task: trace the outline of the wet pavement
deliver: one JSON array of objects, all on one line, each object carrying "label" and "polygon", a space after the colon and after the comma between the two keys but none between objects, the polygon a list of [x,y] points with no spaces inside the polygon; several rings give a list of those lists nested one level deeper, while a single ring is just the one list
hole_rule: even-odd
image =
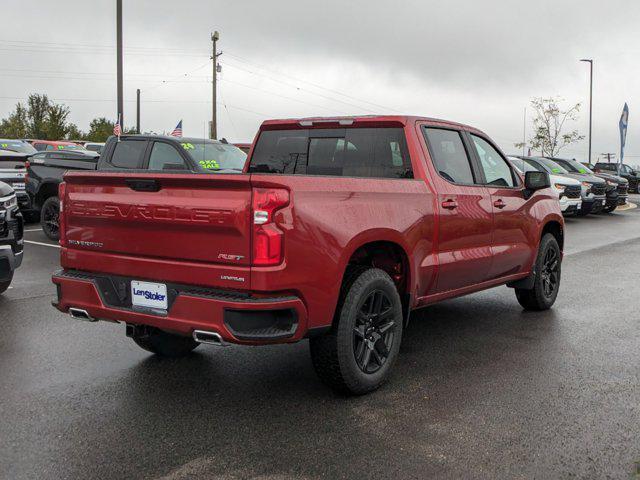
[{"label": "wet pavement", "polygon": [[404,336],[401,354],[390,382],[377,392],[361,398],[345,398],[332,393],[318,381],[312,369],[306,341],[290,346],[216,348],[201,346],[188,358],[167,361],[153,357],[125,337],[124,325],[81,323],[61,314],[49,306],[54,290],[49,278],[58,263],[58,251],[34,225],[27,227],[24,265],[16,275],[14,286],[0,300],[0,477],[9,479],[258,478],[633,478],[640,458],[640,285],[640,208],[625,213],[569,219],[561,291],[553,311],[538,313],[522,312],[511,290],[503,287],[435,305],[415,313]]}]

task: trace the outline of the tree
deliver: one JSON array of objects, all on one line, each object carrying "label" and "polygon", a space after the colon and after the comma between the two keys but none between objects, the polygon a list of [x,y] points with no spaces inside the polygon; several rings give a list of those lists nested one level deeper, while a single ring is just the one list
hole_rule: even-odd
[{"label": "tree", "polygon": [[69,108],[63,105],[50,104],[45,121],[44,128],[45,134],[47,139],[66,139],[69,132],[69,125],[67,122],[67,118],[70,112]]},{"label": "tree", "polygon": [[46,94],[42,95],[38,94],[30,94],[27,101],[28,133],[28,137],[39,139],[50,139],[47,134],[47,121],[51,104]]},{"label": "tree", "polygon": [[0,137],[7,138],[24,138],[28,137],[28,121],[26,108],[20,103],[18,103],[15,110],[8,118],[4,119],[0,122]]},{"label": "tree", "polygon": [[70,140],[82,140],[86,139],[87,135],[78,128],[77,125],[73,124],[74,123],[70,123],[68,124],[67,133],[67,138]]},{"label": "tree", "polygon": [[104,142],[109,136],[113,134],[115,123],[104,117],[103,117],[93,119],[90,123],[90,129],[86,137],[88,140],[96,142]]},{"label": "tree", "polygon": [[[566,122],[573,122],[577,120],[580,107],[580,103],[566,109],[561,108],[560,103],[564,100],[558,97],[553,97],[545,98],[540,97],[532,99],[531,103],[535,113],[535,116],[533,121],[534,131],[533,137],[529,140],[529,145],[532,149],[541,151],[543,156],[556,157],[563,148],[584,138],[577,130],[568,132],[564,132]],[[520,149],[525,146],[522,142],[514,145]]]}]

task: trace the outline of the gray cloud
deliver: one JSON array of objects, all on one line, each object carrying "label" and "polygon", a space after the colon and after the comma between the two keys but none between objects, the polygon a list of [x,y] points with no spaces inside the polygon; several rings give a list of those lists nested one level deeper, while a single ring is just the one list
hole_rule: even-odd
[{"label": "gray cloud", "polygon": [[[522,138],[522,111],[532,96],[561,95],[569,102],[587,102],[587,67],[577,61],[585,55],[596,59],[594,122],[594,152],[617,150],[617,120],[624,101],[630,102],[632,116],[627,150],[640,154],[640,136],[633,127],[638,73],[640,1],[510,1],[506,0],[464,1],[253,1],[125,1],[125,15],[127,119],[133,120],[135,88],[143,88],[143,126],[157,131],[170,130],[179,119],[184,117],[186,134],[204,133],[210,109],[210,68],[207,64],[210,30],[220,29],[222,56],[220,127],[222,134],[235,140],[251,140],[262,118],[271,117],[397,111],[456,119],[477,125],[495,138],[506,151]],[[106,46],[115,44],[115,0],[48,2],[7,0],[14,21],[5,24],[0,35],[0,62],[5,69],[38,71],[29,73],[2,70],[1,88],[0,111],[6,115],[17,98],[38,90],[71,105],[74,119],[83,129],[95,115],[115,116],[115,54]],[[568,155],[585,156],[585,142],[566,151]],[[587,111],[585,107],[576,127],[586,132]],[[50,71],[85,72],[62,75]]]}]

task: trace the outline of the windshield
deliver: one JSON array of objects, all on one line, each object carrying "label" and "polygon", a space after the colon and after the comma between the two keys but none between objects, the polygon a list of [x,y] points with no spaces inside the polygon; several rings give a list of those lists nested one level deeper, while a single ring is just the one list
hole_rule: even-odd
[{"label": "windshield", "polygon": [[0,150],[7,150],[16,152],[21,153],[32,154],[38,151],[33,147],[33,146],[25,142],[13,140],[0,140]]},{"label": "windshield", "polygon": [[537,162],[549,173],[554,174],[558,174],[560,175],[570,173],[566,169],[554,161],[550,160],[546,158],[536,158],[536,162]]},{"label": "windshield", "polygon": [[71,144],[73,145],[66,145],[62,144],[64,145],[59,145],[55,146],[55,149],[60,150],[78,150],[83,151],[86,149],[85,148],[79,145]]},{"label": "windshield", "polygon": [[560,165],[565,168],[570,172],[584,174],[592,174],[593,172],[587,167],[574,160],[560,159],[553,160]]},{"label": "windshield", "polygon": [[182,147],[186,150],[194,161],[203,171],[216,172],[228,170],[235,171],[242,171],[246,161],[247,155],[238,148],[232,145],[209,141],[206,142],[181,142]]},{"label": "windshield", "polygon": [[533,160],[527,159],[523,161],[525,162],[525,168],[527,172],[529,171],[533,171],[546,172],[545,168]]}]

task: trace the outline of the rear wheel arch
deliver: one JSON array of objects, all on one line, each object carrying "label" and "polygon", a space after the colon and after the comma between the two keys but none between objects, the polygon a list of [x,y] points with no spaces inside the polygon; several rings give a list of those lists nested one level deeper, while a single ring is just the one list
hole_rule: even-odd
[{"label": "rear wheel arch", "polygon": [[55,182],[48,182],[42,184],[38,190],[35,197],[35,204],[41,209],[46,200],[51,197],[58,195],[58,190],[59,184]]},{"label": "rear wheel arch", "polygon": [[354,272],[360,272],[368,268],[377,268],[387,273],[391,278],[396,286],[403,305],[403,316],[407,322],[412,299],[410,294],[414,277],[413,267],[406,249],[399,242],[391,240],[370,240],[363,243],[355,244],[350,250],[350,254],[346,259],[342,270],[341,293],[350,282]]}]

